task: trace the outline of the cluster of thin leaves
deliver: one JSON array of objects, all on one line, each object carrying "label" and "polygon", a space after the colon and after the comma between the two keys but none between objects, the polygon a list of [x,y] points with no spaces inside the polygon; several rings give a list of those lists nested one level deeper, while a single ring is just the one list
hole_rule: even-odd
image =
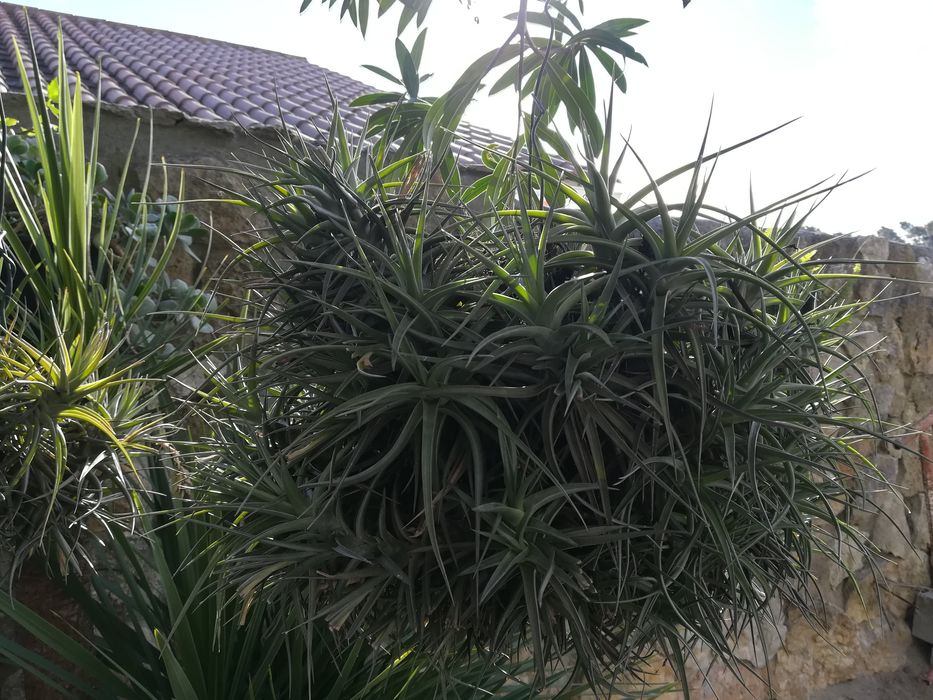
[{"label": "cluster of thin leaves", "polygon": [[[45,92],[38,82],[35,95],[26,92],[31,128],[12,130],[12,120],[4,120],[2,166],[4,208],[0,217],[0,509],[0,530],[4,547],[14,554],[14,571],[36,551],[55,559],[61,571],[80,568],[84,538],[103,535],[115,502],[127,508],[135,479],[133,461],[138,455],[151,451],[167,430],[166,420],[153,401],[167,372],[192,361],[179,352],[167,357],[162,351],[172,341],[188,346],[197,334],[188,317],[169,330],[151,307],[182,231],[194,228],[176,207],[150,207],[144,193],[125,200],[123,174],[113,195],[103,189],[105,171],[98,162],[99,112],[95,115],[90,142],[86,141],[81,81],[75,76],[73,88]],[[154,323],[162,329],[160,346],[133,340]],[[196,310],[204,296],[198,291],[174,306],[179,313]],[[53,86],[70,84],[63,57]],[[20,76],[27,86],[30,78],[20,57]]]},{"label": "cluster of thin leaves", "polygon": [[[682,676],[697,641],[737,670],[734,645],[750,624],[769,625],[769,602],[780,597],[817,623],[809,569],[815,551],[843,563],[832,541],[843,537],[867,554],[872,547],[850,523],[851,512],[882,478],[854,446],[859,439],[885,437],[858,362],[863,356],[853,322],[867,304],[846,298],[844,285],[863,274],[841,269],[853,261],[820,259],[820,244],[796,248],[802,218],[759,227],[761,217],[831,190],[820,185],[740,218],[707,204],[705,163],[722,154],[705,155],[623,199],[610,191],[622,161],[610,161],[608,140],[596,159],[582,159],[553,139],[567,171],[555,177],[512,160],[469,191],[440,185],[412,167],[400,178],[397,163],[363,178],[348,146],[318,148],[287,138],[255,176],[251,204],[268,218],[264,240],[249,252],[262,266],[246,348],[206,396],[216,412],[214,494],[240,507],[230,532],[229,579],[247,601],[273,601],[280,611],[296,605],[351,636],[363,634],[386,645],[415,643],[450,659],[484,651],[534,657],[539,684],[560,663],[573,663],[596,691],[618,690],[658,651]],[[683,201],[665,202],[659,184],[688,174]]]}]

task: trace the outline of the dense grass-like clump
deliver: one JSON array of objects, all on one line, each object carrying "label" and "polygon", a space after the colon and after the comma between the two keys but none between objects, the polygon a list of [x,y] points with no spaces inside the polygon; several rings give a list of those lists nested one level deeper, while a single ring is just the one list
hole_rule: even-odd
[{"label": "dense grass-like clump", "polygon": [[767,622],[768,602],[778,595],[812,615],[808,572],[814,551],[835,555],[823,533],[847,533],[859,547],[869,547],[847,524],[866,480],[879,478],[852,441],[880,433],[855,360],[862,355],[849,329],[862,306],[843,297],[839,285],[849,277],[819,258],[819,245],[799,250],[793,245],[801,223],[756,224],[767,211],[740,218],[705,205],[701,155],[681,203],[666,203],[653,182],[626,200],[608,194],[612,173],[598,161],[566,162],[563,179],[517,165],[487,189],[468,188],[471,204],[423,179],[386,192],[378,174],[364,178],[326,150],[285,142],[281,155],[262,173],[253,204],[268,216],[264,280],[256,289],[253,363],[216,391],[252,394],[252,410],[225,447],[231,466],[217,482],[229,502],[245,502],[233,534],[230,576],[247,600],[270,597],[307,606],[337,629],[466,655],[477,649],[533,654],[541,672],[559,659],[575,658],[594,686],[637,669],[643,659],[660,649],[679,669],[697,639],[728,659],[736,638],[752,621]]}]

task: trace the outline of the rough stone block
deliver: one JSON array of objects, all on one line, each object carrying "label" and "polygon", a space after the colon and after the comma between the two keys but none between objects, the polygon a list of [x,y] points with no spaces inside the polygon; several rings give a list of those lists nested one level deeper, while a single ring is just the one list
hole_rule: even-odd
[{"label": "rough stone block", "polygon": [[916,598],[914,611],[912,631],[913,636],[926,642],[933,643],[933,590],[927,590],[919,593]]},{"label": "rough stone block", "polygon": [[878,512],[871,534],[871,539],[880,552],[902,559],[911,556],[918,556],[909,539],[911,531],[904,502],[900,494],[890,491],[884,491],[874,496],[873,500]]}]

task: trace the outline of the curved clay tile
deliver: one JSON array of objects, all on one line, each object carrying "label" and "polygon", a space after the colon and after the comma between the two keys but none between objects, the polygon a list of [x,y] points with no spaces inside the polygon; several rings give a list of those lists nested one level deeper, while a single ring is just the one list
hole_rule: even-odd
[{"label": "curved clay tile", "polygon": [[[102,100],[123,106],[145,106],[172,111],[200,119],[233,122],[244,127],[286,124],[315,140],[330,126],[332,103],[328,90],[333,93],[350,134],[360,134],[374,108],[353,110],[348,106],[356,97],[375,90],[368,85],[308,62],[302,57],[205,38],[34,9],[28,10],[41,80],[48,81],[57,71],[59,22],[62,28],[65,58],[70,71],[80,73],[88,94],[97,92],[99,80]],[[25,15],[22,7],[0,1],[0,91],[23,90],[16,64],[14,42],[25,48],[27,35]],[[507,140],[489,131],[465,125],[460,129],[463,165],[479,165],[482,146],[491,143],[507,144]],[[23,51],[30,84],[35,77],[29,51]]]}]

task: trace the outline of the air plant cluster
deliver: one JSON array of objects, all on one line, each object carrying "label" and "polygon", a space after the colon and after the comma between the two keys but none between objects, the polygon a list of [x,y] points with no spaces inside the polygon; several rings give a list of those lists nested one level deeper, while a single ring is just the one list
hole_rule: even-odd
[{"label": "air plant cluster", "polygon": [[[534,657],[539,681],[554,667],[568,662],[597,690],[619,689],[658,652],[685,678],[688,658],[700,641],[738,672],[732,649],[750,624],[769,625],[773,599],[787,601],[817,623],[809,571],[816,552],[841,560],[831,541],[842,536],[867,554],[872,546],[849,524],[852,512],[882,479],[854,443],[883,436],[863,373],[853,321],[867,306],[845,297],[845,286],[860,275],[820,256],[821,243],[797,248],[802,219],[759,224],[772,213],[832,188],[816,188],[739,218],[706,203],[709,154],[625,197],[613,192],[619,165],[604,151],[582,158],[553,138],[553,156],[532,166],[525,151],[489,152],[492,174],[466,187],[442,186],[420,165],[367,168],[367,148],[315,147],[288,138],[255,177],[250,203],[267,217],[269,229],[250,255],[262,271],[243,339],[245,357],[209,392],[229,429],[216,432],[211,454],[223,454],[212,489],[235,508],[228,578],[246,601],[274,599],[283,610],[298,605],[336,630],[404,647],[415,643],[449,659],[484,652]],[[686,181],[681,201],[666,201],[659,187],[682,174]]]}]

